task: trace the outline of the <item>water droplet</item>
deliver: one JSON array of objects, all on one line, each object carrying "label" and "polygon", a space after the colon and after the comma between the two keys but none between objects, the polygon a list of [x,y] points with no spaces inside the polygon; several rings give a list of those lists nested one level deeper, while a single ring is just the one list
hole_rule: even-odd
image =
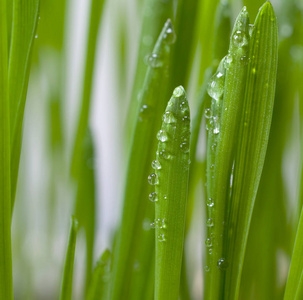
[{"label": "water droplet", "polygon": [[184,116],[182,119],[183,122],[188,123],[190,122],[190,120],[189,116]]},{"label": "water droplet", "polygon": [[229,55],[225,56],[224,64],[224,68],[226,69],[230,69],[229,68],[233,60],[232,56],[231,54],[227,54]]},{"label": "water droplet", "polygon": [[253,24],[249,24],[249,35],[252,36],[253,28],[254,30],[254,25]]},{"label": "water droplet", "polygon": [[214,151],[216,150],[217,144],[218,143],[213,143],[211,146],[211,150]]},{"label": "water droplet", "polygon": [[210,248],[208,250],[209,255],[212,255],[213,250],[214,249]]},{"label": "water droplet", "polygon": [[165,234],[159,234],[158,237],[159,242],[163,242],[166,241]]},{"label": "water droplet", "polygon": [[150,227],[154,229],[155,227],[156,229],[156,224],[155,223],[151,223],[150,226]]},{"label": "water droplet", "polygon": [[139,116],[139,121],[142,121],[148,119],[151,114],[151,110],[149,106],[147,105],[142,105],[141,109],[140,107]]},{"label": "water droplet", "polygon": [[189,152],[189,144],[186,140],[186,142],[181,143],[180,147],[182,152],[186,153]]},{"label": "water droplet", "polygon": [[210,108],[206,108],[208,109],[205,109],[204,115],[205,113],[205,118],[210,119],[212,116],[212,112]]},{"label": "water droplet", "polygon": [[156,170],[157,170],[161,169],[161,165],[159,161],[157,160],[153,160],[152,163],[152,168]]},{"label": "water droplet", "polygon": [[210,271],[210,267],[206,265],[205,267],[204,265],[204,268],[205,272],[209,272]]},{"label": "water droplet", "polygon": [[159,156],[166,160],[171,159],[172,157],[172,155],[167,151],[163,149],[163,151],[162,149],[159,153]]},{"label": "water droplet", "polygon": [[160,56],[154,53],[147,55],[145,59],[145,62],[150,66],[153,68],[159,68],[163,66],[163,62],[160,57]]},{"label": "water droplet", "polygon": [[206,248],[207,247],[211,247],[212,245],[212,240],[209,238],[208,237],[205,241]]},{"label": "water droplet", "polygon": [[245,33],[243,31],[239,30],[235,32],[233,36],[233,41],[235,46],[238,47],[242,47],[248,44],[248,40]]},{"label": "water droplet", "polygon": [[182,96],[184,96],[184,90],[182,86],[178,86],[180,87],[175,88],[173,92],[173,96],[178,98]]},{"label": "water droplet", "polygon": [[164,200],[167,200],[167,196],[165,194],[163,197]]},{"label": "water droplet", "polygon": [[216,73],[212,76],[208,85],[207,91],[210,97],[216,100],[219,100],[223,94],[224,90],[225,77],[225,73],[224,64],[225,58],[223,58],[220,63]]},{"label": "water droplet", "polygon": [[157,134],[157,139],[162,142],[163,142],[167,141],[168,137],[166,132],[164,130],[160,130]]},{"label": "water droplet", "polygon": [[166,228],[166,224],[165,219],[159,219],[157,220],[158,226],[160,229],[165,229]]},{"label": "water droplet", "polygon": [[153,202],[157,202],[158,201],[158,197],[156,192],[153,192],[149,194],[149,200]]},{"label": "water droplet", "polygon": [[220,130],[219,128],[219,124],[218,117],[214,117],[213,119],[214,123],[213,133],[215,134],[219,134]]},{"label": "water droplet", "polygon": [[177,122],[175,121],[177,121],[172,112],[168,111],[167,110],[163,116],[163,121],[168,124],[175,123]]},{"label": "water droplet", "polygon": [[224,258],[220,258],[217,263],[217,265],[218,269],[222,270],[226,270],[228,266],[227,262]]},{"label": "water droplet", "polygon": [[176,35],[174,30],[172,26],[173,25],[169,26],[165,32],[164,37],[164,42],[167,44],[171,44],[175,43],[176,39]]},{"label": "water droplet", "polygon": [[148,181],[150,185],[155,185],[159,184],[159,180],[156,174],[154,173],[150,174],[148,177]]},{"label": "water droplet", "polygon": [[213,220],[214,219],[211,218],[207,219],[206,224],[208,227],[212,227],[214,225]]},{"label": "water droplet", "polygon": [[38,38],[38,34],[36,34],[35,37],[36,40]]},{"label": "water droplet", "polygon": [[214,205],[214,203],[213,198],[208,198],[207,201],[207,206],[209,207],[213,207]]}]

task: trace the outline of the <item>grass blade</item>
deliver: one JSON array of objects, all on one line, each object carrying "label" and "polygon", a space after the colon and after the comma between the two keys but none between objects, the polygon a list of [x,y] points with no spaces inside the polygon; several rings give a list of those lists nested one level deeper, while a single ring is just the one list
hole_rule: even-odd
[{"label": "grass blade", "polygon": [[0,3],[0,66],[0,300],[13,300],[13,290],[12,267],[11,238],[11,189],[10,166],[10,134],[9,111],[8,90],[7,86],[8,82],[8,68],[7,70],[8,60],[7,23],[6,14],[6,0],[1,0]]},{"label": "grass blade", "polygon": [[230,262],[230,267],[226,271],[225,295],[226,299],[234,299],[238,297],[245,251],[253,208],[258,189],[264,163],[271,123],[274,100],[277,66],[277,26],[275,14],[270,3],[266,2],[262,7],[259,12],[255,22],[251,38],[250,60],[249,64],[245,98],[240,127],[240,135],[236,158],[235,159],[234,180],[232,184],[232,190],[230,214],[228,224],[230,235],[228,239],[228,251],[227,258]]},{"label": "grass blade", "polygon": [[[174,32],[172,24],[169,19],[164,26],[152,53],[148,58],[149,67],[146,75],[141,97],[140,106],[138,113],[136,126],[133,137],[131,154],[129,159],[124,198],[123,214],[113,259],[113,278],[111,292],[111,296],[113,300],[118,300],[128,297],[129,287],[129,281],[132,275],[133,266],[135,261],[135,256],[142,244],[139,244],[140,235],[142,231],[142,224],[147,204],[148,189],[146,180],[151,169],[150,165],[156,145],[156,133],[160,126],[161,122],[161,118],[167,102],[167,87],[169,72],[170,50],[170,33]],[[150,254],[146,253],[144,255],[148,258]],[[141,276],[148,276],[148,272]],[[154,251],[152,246],[149,251]]]},{"label": "grass blade", "polygon": [[110,262],[111,254],[110,252],[107,248],[102,254],[95,268],[93,273],[91,282],[88,291],[87,300],[97,300],[108,299],[106,295],[106,287],[108,283],[109,277]]},{"label": "grass blade", "polygon": [[157,199],[155,211],[156,247],[155,299],[161,300],[178,299],[184,239],[185,217],[188,187],[189,169],[189,154],[190,124],[189,109],[184,89],[180,86],[174,90],[173,95],[168,104],[163,119],[162,128],[158,134],[157,162],[158,166],[155,174],[150,174],[150,183],[155,185],[155,191]]},{"label": "grass blade", "polygon": [[73,275],[74,261],[75,250],[76,244],[77,231],[78,227],[78,223],[75,217],[71,217],[71,223],[69,239],[68,245],[65,262],[63,277],[60,299],[61,300],[71,300],[72,298]]},{"label": "grass blade", "polygon": [[92,84],[96,51],[98,32],[105,0],[92,0],[91,2],[90,19],[87,46],[86,54],[84,82],[83,86],[81,107],[80,112],[78,126],[75,139],[74,149],[71,168],[71,173],[73,177],[77,179],[79,174],[78,174],[81,161],[82,146],[83,140],[85,136],[88,124],[90,107],[91,100]]},{"label": "grass blade", "polygon": [[[224,273],[221,269],[224,263],[223,248],[223,239],[225,231],[224,221],[228,204],[229,182],[234,156],[235,147],[238,136],[238,130],[241,114],[242,104],[245,92],[245,83],[247,71],[247,63],[249,47],[249,19],[247,11],[244,7],[237,18],[231,35],[229,53],[220,63],[217,71],[210,81],[208,91],[212,98],[211,108],[207,110],[206,117],[208,118],[207,162],[207,232],[206,246],[212,250],[207,252],[206,281],[205,299],[218,299],[222,297],[223,289]],[[220,268],[217,267],[219,262]]]},{"label": "grass blade", "polygon": [[22,140],[22,131],[24,111],[25,107],[30,68],[32,50],[35,37],[39,13],[39,0],[31,0],[27,1],[19,0],[14,0],[13,5],[13,16],[12,39],[10,50],[8,84],[8,91],[10,107],[10,120],[11,142],[11,187],[12,198],[11,205],[13,210],[15,196],[18,176],[19,164]]}]

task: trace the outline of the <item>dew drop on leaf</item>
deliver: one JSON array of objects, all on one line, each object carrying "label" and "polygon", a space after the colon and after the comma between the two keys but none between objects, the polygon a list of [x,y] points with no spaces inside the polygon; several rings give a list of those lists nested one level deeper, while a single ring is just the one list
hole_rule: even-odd
[{"label": "dew drop on leaf", "polygon": [[149,194],[149,200],[152,202],[157,202],[158,201],[158,197],[156,192],[153,192]]},{"label": "dew drop on leaf", "polygon": [[156,174],[154,173],[150,174],[148,177],[148,181],[150,185],[157,185],[159,182],[159,180]]},{"label": "dew drop on leaf", "polygon": [[161,165],[159,161],[157,160],[153,160],[152,163],[152,168],[156,170],[157,170],[161,169]]}]

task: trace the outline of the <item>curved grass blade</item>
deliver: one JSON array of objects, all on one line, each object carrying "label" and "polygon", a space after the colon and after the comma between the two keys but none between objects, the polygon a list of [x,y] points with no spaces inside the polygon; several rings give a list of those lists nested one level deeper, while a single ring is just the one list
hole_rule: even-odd
[{"label": "curved grass blade", "polygon": [[94,270],[92,277],[91,282],[89,286],[87,297],[86,299],[89,300],[99,300],[108,299],[108,298],[106,294],[106,288],[108,284],[109,276],[110,264],[111,254],[110,252],[107,248],[102,254]]},{"label": "curved grass blade", "polygon": [[[145,247],[139,242],[141,237],[143,220],[149,200],[145,200],[148,195],[147,178],[150,171],[150,163],[156,147],[156,133],[161,123],[161,118],[167,102],[167,87],[169,72],[170,50],[171,46],[168,33],[175,31],[169,19],[164,26],[152,53],[148,58],[149,65],[143,86],[140,104],[140,108],[138,112],[136,127],[133,135],[132,146],[132,150],[130,155],[125,188],[123,214],[113,258],[113,266],[111,296],[113,300],[127,299],[129,293],[130,281],[133,271],[136,256],[140,248]],[[149,260],[153,252],[153,246],[145,255]],[[141,276],[148,276],[148,271]]]},{"label": "curved grass blade", "polygon": [[78,226],[78,223],[75,217],[71,216],[71,223],[69,239],[68,245],[65,262],[61,291],[60,300],[71,300],[72,298],[73,275],[74,259]]},{"label": "curved grass blade", "polygon": [[11,205],[13,210],[18,176],[19,164],[22,140],[22,131],[24,111],[25,107],[30,68],[31,55],[37,27],[39,12],[39,0],[21,1],[23,0],[14,0],[13,5],[13,15],[12,38],[10,50],[8,78],[8,91],[10,107],[10,120],[11,142],[11,187],[12,198]]},{"label": "curved grass blade", "polygon": [[[126,127],[127,133],[126,131],[127,136],[126,145],[131,145],[131,140],[134,129],[136,125],[136,115],[140,102],[140,96],[144,82],[145,75],[147,71],[148,67],[145,62],[146,58],[151,54],[156,41],[162,29],[163,25],[167,19],[174,20],[173,16],[173,0],[161,1],[163,0],[145,0],[144,2],[142,26],[140,38],[140,42],[137,59],[137,63],[130,103]],[[169,37],[175,34],[173,32]]]},{"label": "curved grass blade", "polygon": [[207,238],[205,243],[207,248],[212,250],[207,250],[206,280],[205,299],[220,299],[223,295],[224,270],[225,260],[223,253],[223,243],[226,237],[224,222],[229,205],[228,197],[229,195],[229,179],[231,174],[241,114],[242,104],[245,93],[245,82],[246,78],[249,47],[249,18],[245,6],[238,16],[233,29],[230,41],[229,53],[220,63],[217,71],[210,81],[208,90],[209,94],[212,98],[211,108],[207,110],[207,127],[208,131],[207,150],[207,219],[206,223],[207,227]]},{"label": "curved grass blade", "polygon": [[179,293],[180,278],[184,238],[185,219],[189,172],[189,157],[190,125],[189,108],[184,89],[180,86],[174,90],[173,95],[168,104],[163,119],[162,127],[157,136],[159,141],[157,152],[157,161],[158,167],[155,173],[150,175],[151,183],[155,185],[155,195],[157,198],[155,211],[156,245],[155,297],[155,299],[162,300],[178,299]]},{"label": "curved grass blade", "polygon": [[295,243],[292,256],[290,268],[288,276],[287,283],[285,291],[284,300],[297,300],[301,299],[299,295],[302,295],[303,283],[302,279],[303,273],[303,255],[302,257],[303,249],[303,241],[302,237],[303,233],[303,211],[301,208],[301,214],[299,222],[298,227]]},{"label": "curved grass blade", "polygon": [[277,66],[277,24],[275,14],[270,3],[266,2],[260,10],[257,16],[251,38],[250,58],[244,103],[240,126],[240,134],[235,162],[234,177],[232,188],[231,205],[229,218],[227,227],[229,231],[227,257],[231,266],[226,269],[225,295],[226,299],[237,299],[239,292],[241,276],[246,246],[252,213],[265,159],[271,123],[274,100]]},{"label": "curved grass blade", "polygon": [[13,300],[13,289],[12,266],[11,239],[11,188],[10,165],[10,132],[8,90],[8,68],[7,70],[8,60],[7,23],[6,14],[6,0],[0,0],[0,80],[0,300]]},{"label": "curved grass blade", "polygon": [[72,176],[77,179],[79,174],[78,174],[81,161],[82,146],[83,140],[85,136],[88,124],[90,107],[91,100],[92,84],[94,68],[95,61],[98,31],[101,20],[105,0],[92,0],[91,2],[90,19],[87,46],[86,54],[85,69],[84,81],[82,95],[82,99],[78,125],[76,134],[72,160],[71,171]]}]

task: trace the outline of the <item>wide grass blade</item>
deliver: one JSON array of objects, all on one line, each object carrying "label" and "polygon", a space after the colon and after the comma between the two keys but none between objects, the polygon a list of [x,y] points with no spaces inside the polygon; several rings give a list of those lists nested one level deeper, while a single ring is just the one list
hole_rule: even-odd
[{"label": "wide grass blade", "polygon": [[[152,155],[155,151],[156,145],[156,133],[160,126],[161,122],[161,118],[167,103],[167,87],[169,72],[171,38],[174,31],[171,21],[169,19],[164,26],[152,53],[146,59],[149,66],[146,75],[140,99],[140,107],[137,113],[136,126],[133,136],[132,145],[132,149],[129,160],[125,189],[123,213],[114,253],[113,260],[113,276],[112,281],[111,296],[113,300],[127,299],[130,286],[129,282],[133,272],[133,268],[138,250],[144,247],[142,243],[139,243],[143,229],[142,228],[143,219],[146,213],[148,202],[148,193],[147,178],[151,168]],[[151,257],[154,248],[153,245],[145,253],[145,260],[151,261]],[[146,278],[149,272],[147,271],[140,273]],[[149,231],[151,240],[153,236]]]},{"label": "wide grass blade", "polygon": [[74,261],[77,232],[78,226],[78,222],[75,217],[71,216],[71,223],[69,239],[65,262],[63,277],[61,291],[60,300],[71,300],[72,298],[73,275]]},{"label": "wide grass blade", "polygon": [[226,299],[234,299],[238,297],[240,285],[241,275],[251,218],[264,163],[271,123],[275,92],[277,65],[277,24],[275,14],[271,4],[268,2],[263,5],[258,14],[255,22],[251,37],[251,46],[249,56],[250,57],[243,110],[240,126],[240,133],[234,170],[232,185],[231,205],[227,224],[229,232],[228,241],[228,249],[225,253],[230,264],[226,271],[225,294]]},{"label": "wide grass blade", "polygon": [[91,7],[89,21],[89,28],[87,44],[85,66],[83,86],[81,105],[78,124],[75,140],[74,149],[71,168],[71,173],[74,178],[78,180],[78,174],[81,161],[82,146],[83,140],[85,136],[88,124],[91,100],[92,86],[97,44],[97,39],[105,0],[91,0]]},{"label": "wide grass blade", "polygon": [[6,7],[6,0],[0,0],[0,300],[13,300],[12,260],[11,245],[11,188],[10,165],[10,129],[9,116],[8,83],[8,53],[7,30]]},{"label": "wide grass blade", "polygon": [[39,0],[31,0],[27,1],[19,0],[14,0],[13,5],[13,16],[12,37],[10,50],[9,65],[8,90],[10,108],[10,116],[11,148],[11,190],[12,198],[11,205],[13,210],[15,196],[18,176],[19,164],[22,140],[22,131],[24,111],[25,107],[29,76],[32,49],[35,37],[39,14]]},{"label": "wide grass blade", "polygon": [[206,282],[205,297],[208,299],[219,299],[223,294],[224,271],[222,269],[226,263],[223,254],[223,242],[225,238],[225,228],[224,224],[226,213],[228,206],[229,180],[231,173],[239,127],[243,100],[245,93],[245,83],[246,79],[249,48],[249,19],[247,11],[244,7],[237,18],[232,33],[230,41],[229,53],[220,63],[217,71],[210,81],[208,90],[209,94],[212,98],[211,107],[207,109],[206,113],[208,134],[207,147],[207,224],[207,238],[205,242],[207,249],[207,265],[205,266],[206,276]]},{"label": "wide grass blade", "polygon": [[157,165],[156,172],[150,175],[150,183],[155,185],[155,192],[154,196],[157,200],[155,203],[155,219],[154,226],[156,230],[156,260],[155,283],[155,299],[161,300],[178,299],[184,239],[184,234],[189,172],[190,119],[188,103],[184,89],[180,86],[174,90],[173,95],[168,104],[163,118],[162,127],[157,136],[159,140],[155,165]]}]

